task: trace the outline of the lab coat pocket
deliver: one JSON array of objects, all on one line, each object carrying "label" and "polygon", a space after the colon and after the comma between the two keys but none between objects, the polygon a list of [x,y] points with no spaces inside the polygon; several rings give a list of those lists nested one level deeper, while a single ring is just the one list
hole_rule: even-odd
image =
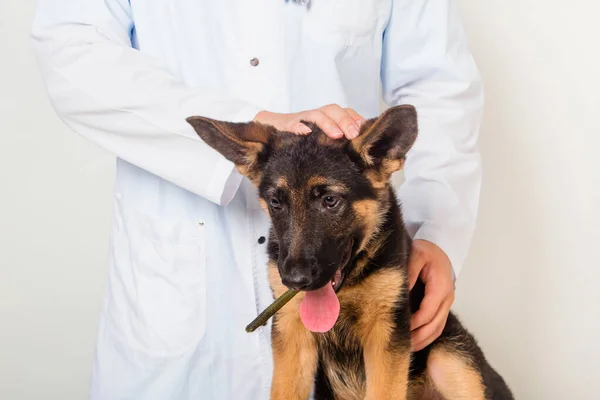
[{"label": "lab coat pocket", "polygon": [[389,0],[315,0],[310,2],[310,6],[306,8],[303,26],[304,34],[316,41],[332,45],[345,46],[359,46],[370,40],[382,22],[382,18],[389,13]]},{"label": "lab coat pocket", "polygon": [[164,356],[181,354],[198,344],[205,334],[206,322],[206,276],[204,224],[198,221],[165,218],[136,213],[132,224],[137,232],[129,237],[133,245],[133,265],[136,284],[138,312],[137,336],[140,344],[145,351]]}]

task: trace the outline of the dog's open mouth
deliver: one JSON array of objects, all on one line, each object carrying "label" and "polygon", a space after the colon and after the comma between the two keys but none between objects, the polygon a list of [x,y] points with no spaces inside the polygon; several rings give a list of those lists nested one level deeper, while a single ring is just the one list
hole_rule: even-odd
[{"label": "dog's open mouth", "polygon": [[333,279],[330,282],[335,291],[337,292],[341,286],[341,284],[343,280],[342,268],[340,267],[336,272]]},{"label": "dog's open mouth", "polygon": [[333,327],[339,316],[340,310],[340,304],[338,299],[336,293],[342,286],[344,279],[344,270],[350,260],[353,243],[351,239],[345,250],[340,266],[331,281],[326,284],[321,288],[306,292],[305,296],[300,305],[300,317],[305,327],[312,332],[327,332]]},{"label": "dog's open mouth", "polygon": [[333,288],[336,292],[339,291],[344,281],[345,276],[345,272],[347,265],[350,260],[353,245],[354,241],[350,240],[347,245],[340,266],[336,272],[332,280],[331,279],[331,284]]}]

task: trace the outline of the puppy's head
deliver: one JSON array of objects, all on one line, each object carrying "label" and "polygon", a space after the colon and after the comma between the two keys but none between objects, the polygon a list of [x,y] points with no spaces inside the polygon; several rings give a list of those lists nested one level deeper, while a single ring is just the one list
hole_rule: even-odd
[{"label": "puppy's head", "polygon": [[278,267],[284,286],[299,290],[315,290],[331,283],[337,291],[343,282],[345,269],[352,255],[362,250],[379,228],[386,205],[385,200],[389,193],[389,179],[392,173],[402,168],[406,155],[417,137],[417,116],[414,107],[405,105],[391,108],[378,117],[366,121],[361,127],[361,134],[353,141],[329,139],[316,125],[307,123],[314,132],[306,136],[299,136],[257,123],[232,123],[200,117],[187,118],[202,140],[235,164],[238,170],[257,186],[262,205],[268,212],[272,221],[272,242],[278,249]]}]

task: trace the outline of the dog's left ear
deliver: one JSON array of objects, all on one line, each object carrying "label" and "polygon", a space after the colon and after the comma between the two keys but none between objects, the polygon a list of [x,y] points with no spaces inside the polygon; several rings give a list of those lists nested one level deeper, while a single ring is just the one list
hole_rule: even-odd
[{"label": "dog's left ear", "polygon": [[368,120],[362,125],[360,135],[349,143],[367,168],[376,168],[386,175],[402,169],[406,155],[416,140],[418,130],[417,111],[412,105],[402,105],[389,108],[379,117]]},{"label": "dog's left ear", "polygon": [[256,183],[261,174],[262,168],[268,157],[270,148],[269,144],[273,135],[277,131],[274,127],[255,122],[239,123],[226,122],[198,116],[193,116],[185,120],[193,127],[202,140],[236,165],[238,171]]}]

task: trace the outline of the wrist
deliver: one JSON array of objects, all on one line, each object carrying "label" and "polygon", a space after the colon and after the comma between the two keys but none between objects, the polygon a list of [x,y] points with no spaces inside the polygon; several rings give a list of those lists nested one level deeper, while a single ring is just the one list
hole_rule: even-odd
[{"label": "wrist", "polygon": [[423,238],[416,238],[413,240],[413,244],[420,248],[424,248],[429,253],[429,257],[436,261],[434,266],[442,268],[445,272],[447,270],[454,285],[456,281],[456,272],[448,255],[444,249],[432,240]]}]

